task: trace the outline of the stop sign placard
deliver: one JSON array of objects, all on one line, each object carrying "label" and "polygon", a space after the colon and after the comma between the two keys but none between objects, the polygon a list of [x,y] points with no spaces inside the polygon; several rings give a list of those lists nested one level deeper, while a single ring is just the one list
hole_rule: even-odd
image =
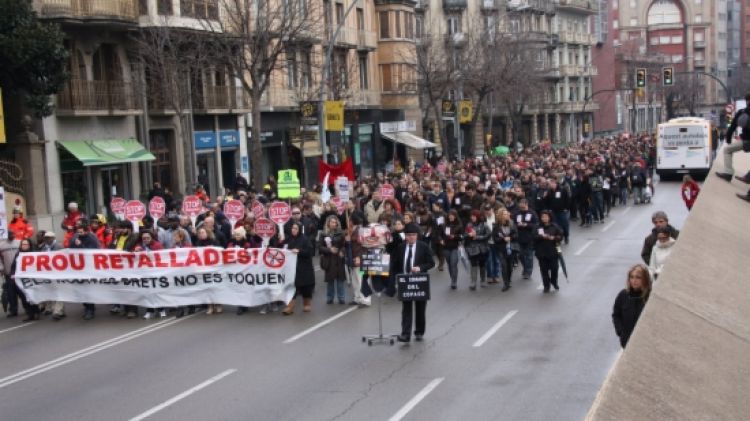
[{"label": "stop sign placard", "polygon": [[159,196],[155,196],[149,201],[149,205],[148,210],[149,210],[149,214],[154,220],[158,220],[165,214],[166,210],[166,204],[163,198]]},{"label": "stop sign placard", "polygon": [[146,208],[144,204],[140,201],[136,200],[131,200],[126,203],[124,213],[126,219],[134,223],[135,223],[143,219],[146,215]]},{"label": "stop sign placard", "polygon": [[276,224],[269,219],[261,217],[257,219],[254,223],[254,228],[255,234],[266,239],[274,236],[276,232]]},{"label": "stop sign placard", "polygon": [[200,198],[194,195],[184,197],[182,205],[182,210],[185,214],[191,218],[195,218],[203,212],[203,207]]},{"label": "stop sign placard", "polygon": [[380,189],[382,199],[393,199],[395,196],[395,191],[394,187],[390,184],[383,184]]},{"label": "stop sign placard", "polygon": [[256,219],[263,218],[265,214],[265,208],[263,204],[257,200],[252,201],[252,205],[251,209]]},{"label": "stop sign placard", "polygon": [[115,215],[123,215],[125,212],[125,208],[127,201],[124,199],[120,197],[115,197],[111,200],[110,204],[110,208]]},{"label": "stop sign placard", "polygon": [[225,202],[223,210],[224,213],[227,218],[234,223],[244,218],[245,214],[244,206],[242,202],[238,200],[230,200]]},{"label": "stop sign placard", "polygon": [[269,219],[278,224],[282,225],[289,221],[291,214],[291,210],[290,206],[286,203],[282,202],[273,202],[268,209],[268,213]]}]

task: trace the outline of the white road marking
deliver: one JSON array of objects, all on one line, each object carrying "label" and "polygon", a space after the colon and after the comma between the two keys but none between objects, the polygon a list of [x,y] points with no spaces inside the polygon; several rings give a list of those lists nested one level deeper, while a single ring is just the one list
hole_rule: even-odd
[{"label": "white road marking", "polygon": [[21,325],[16,326],[9,328],[1,330],[0,329],[0,334],[8,332],[25,327],[29,326],[35,323],[36,322],[28,322],[30,323],[25,323]]},{"label": "white road marking", "polygon": [[479,339],[473,344],[473,347],[480,347],[488,340],[505,324],[519,311],[517,310],[513,310],[508,312],[504,317],[493,326]]},{"label": "white road marking", "polygon": [[624,215],[632,209],[632,206],[628,206],[622,213],[622,215]]},{"label": "white road marking", "polygon": [[581,255],[589,246],[595,242],[595,240],[588,240],[585,245],[576,252],[574,254],[577,256]]},{"label": "white road marking", "polygon": [[325,326],[351,312],[355,311],[359,307],[354,306],[335,315],[309,328],[298,334],[287,339],[282,343],[286,344],[291,343]]},{"label": "white road marking", "polygon": [[408,402],[395,414],[389,418],[389,421],[399,421],[402,419],[432,391],[441,383],[443,382],[445,378],[437,378],[433,380]]},{"label": "white road marking", "polygon": [[238,369],[229,369],[191,388],[156,406],[130,419],[130,421],[140,421],[183,399],[196,392],[236,372]]},{"label": "white road marking", "polygon": [[6,387],[15,383],[67,364],[87,356],[101,351],[150,333],[191,318],[199,314],[198,313],[178,319],[171,318],[156,324],[150,325],[91,346],[69,354],[64,355],[58,358],[0,379],[0,389]]},{"label": "white road marking", "polygon": [[617,222],[616,220],[612,220],[610,223],[605,226],[602,230],[602,232],[606,232],[607,231]]}]

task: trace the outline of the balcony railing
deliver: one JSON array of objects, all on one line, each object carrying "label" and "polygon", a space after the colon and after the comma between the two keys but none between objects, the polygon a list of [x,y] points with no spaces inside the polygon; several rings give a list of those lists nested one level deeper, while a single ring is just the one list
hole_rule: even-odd
[{"label": "balcony railing", "polygon": [[[356,29],[342,26],[336,38],[336,45],[351,46],[358,46],[358,32]],[[331,28],[326,28],[326,39],[329,44],[332,39],[335,33],[335,29]]]},{"label": "balcony railing", "polygon": [[199,88],[194,88],[192,102],[193,109],[198,110],[203,110],[216,112],[220,111],[229,112],[229,110],[250,110],[250,99],[243,87],[206,85]]},{"label": "balcony railing", "polygon": [[103,115],[115,115],[123,113],[138,113],[141,109],[140,97],[132,83],[121,81],[94,81],[75,79],[69,81],[56,98],[56,105],[59,113],[65,113]]},{"label": "balcony railing", "polygon": [[299,102],[311,98],[316,98],[315,94],[318,93],[311,90],[306,91],[305,88],[294,89],[273,87],[274,88],[269,88],[262,94],[260,106],[266,109],[281,108],[293,109],[299,107]]},{"label": "balcony railing", "polygon": [[377,46],[377,36],[375,32],[371,31],[360,30],[358,33],[358,49],[375,49]]},{"label": "balcony railing", "polygon": [[495,10],[498,8],[497,4],[497,0],[482,0],[481,7],[484,10],[490,11]]},{"label": "balcony railing", "polygon": [[443,0],[443,8],[447,10],[465,9],[467,6],[467,0]]},{"label": "balcony railing", "polygon": [[444,37],[445,42],[450,44],[455,47],[459,47],[464,45],[466,41],[466,35],[462,32],[458,32],[451,34],[445,34]]},{"label": "balcony railing", "polygon": [[694,41],[694,47],[697,48],[705,48],[705,41]]},{"label": "balcony railing", "polygon": [[372,90],[356,90],[351,92],[350,92],[346,101],[346,107],[374,107],[380,105],[380,92]]},{"label": "balcony railing", "polygon": [[92,19],[119,20],[137,23],[138,15],[138,11],[137,0],[41,0],[41,16],[48,18]]},{"label": "balcony railing", "polygon": [[586,11],[592,13],[596,13],[598,10],[598,6],[596,0],[555,0],[559,8],[565,8],[574,9],[578,11]]},{"label": "balcony railing", "polygon": [[566,32],[559,32],[560,41],[566,43],[579,44],[592,45],[596,43],[596,37],[591,34],[580,33]]},{"label": "balcony railing", "polygon": [[565,76],[572,77],[591,76],[595,76],[599,74],[597,68],[591,65],[561,65],[560,68],[560,75],[564,77]]}]

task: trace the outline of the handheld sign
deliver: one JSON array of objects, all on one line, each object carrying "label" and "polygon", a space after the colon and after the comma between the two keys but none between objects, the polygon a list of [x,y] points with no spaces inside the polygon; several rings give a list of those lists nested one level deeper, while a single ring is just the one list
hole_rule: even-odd
[{"label": "handheld sign", "polygon": [[159,196],[154,196],[149,202],[149,214],[154,220],[154,222],[159,219],[165,214],[166,210],[166,204],[163,198]]},{"label": "handheld sign", "polygon": [[390,269],[390,255],[386,253],[384,249],[380,248],[374,248],[370,249],[366,249],[361,256],[361,269],[369,275],[378,276],[388,276]]},{"label": "handheld sign", "polygon": [[269,218],[279,226],[279,232],[283,232],[283,225],[287,223],[291,217],[291,208],[287,203],[278,201],[271,204],[268,209],[268,214]]},{"label": "handheld sign", "polygon": [[331,198],[332,203],[333,202],[336,207],[338,214],[341,215],[345,211],[347,202],[345,201],[341,198],[337,196]]},{"label": "handheld sign", "polygon": [[410,274],[405,274],[397,275],[397,281],[398,301],[426,301],[430,299],[430,276],[426,273],[414,273]]},{"label": "handheld sign", "polygon": [[336,179],[335,183],[335,187],[338,196],[341,200],[345,202],[349,200],[349,180],[345,176],[341,176]]},{"label": "handheld sign", "polygon": [[110,203],[110,208],[115,215],[118,220],[124,220],[126,200],[120,197],[114,197]]},{"label": "handheld sign", "polygon": [[230,200],[226,202],[225,201],[223,211],[225,215],[232,225],[232,229],[234,229],[236,222],[244,218],[245,212],[244,206],[242,202],[238,200]]},{"label": "handheld sign", "polygon": [[257,219],[254,223],[254,230],[255,234],[263,238],[263,243],[264,247],[266,247],[270,238],[274,236],[276,232],[276,224],[272,221],[266,218],[261,217]]},{"label": "handheld sign", "polygon": [[182,210],[191,220],[193,226],[195,226],[196,222],[198,216],[203,213],[203,207],[200,198],[194,195],[184,197],[182,205]]},{"label": "handheld sign", "polygon": [[381,197],[383,200],[388,199],[394,199],[395,197],[395,191],[394,187],[390,184],[383,184],[380,189]]},{"label": "handheld sign", "polygon": [[146,215],[146,209],[145,205],[141,202],[137,200],[131,200],[126,203],[125,208],[125,218],[132,223],[134,232],[139,232],[139,223]]},{"label": "handheld sign", "polygon": [[252,212],[256,219],[263,218],[265,215],[266,210],[263,204],[257,200],[252,201],[252,206],[251,208]]}]

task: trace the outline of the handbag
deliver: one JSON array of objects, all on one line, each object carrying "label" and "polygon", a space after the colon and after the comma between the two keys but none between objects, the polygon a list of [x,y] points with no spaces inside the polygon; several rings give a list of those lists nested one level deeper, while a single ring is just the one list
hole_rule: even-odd
[{"label": "handbag", "polygon": [[330,267],[330,255],[328,254],[322,254],[321,252],[320,262],[320,266],[323,271],[327,271]]}]

